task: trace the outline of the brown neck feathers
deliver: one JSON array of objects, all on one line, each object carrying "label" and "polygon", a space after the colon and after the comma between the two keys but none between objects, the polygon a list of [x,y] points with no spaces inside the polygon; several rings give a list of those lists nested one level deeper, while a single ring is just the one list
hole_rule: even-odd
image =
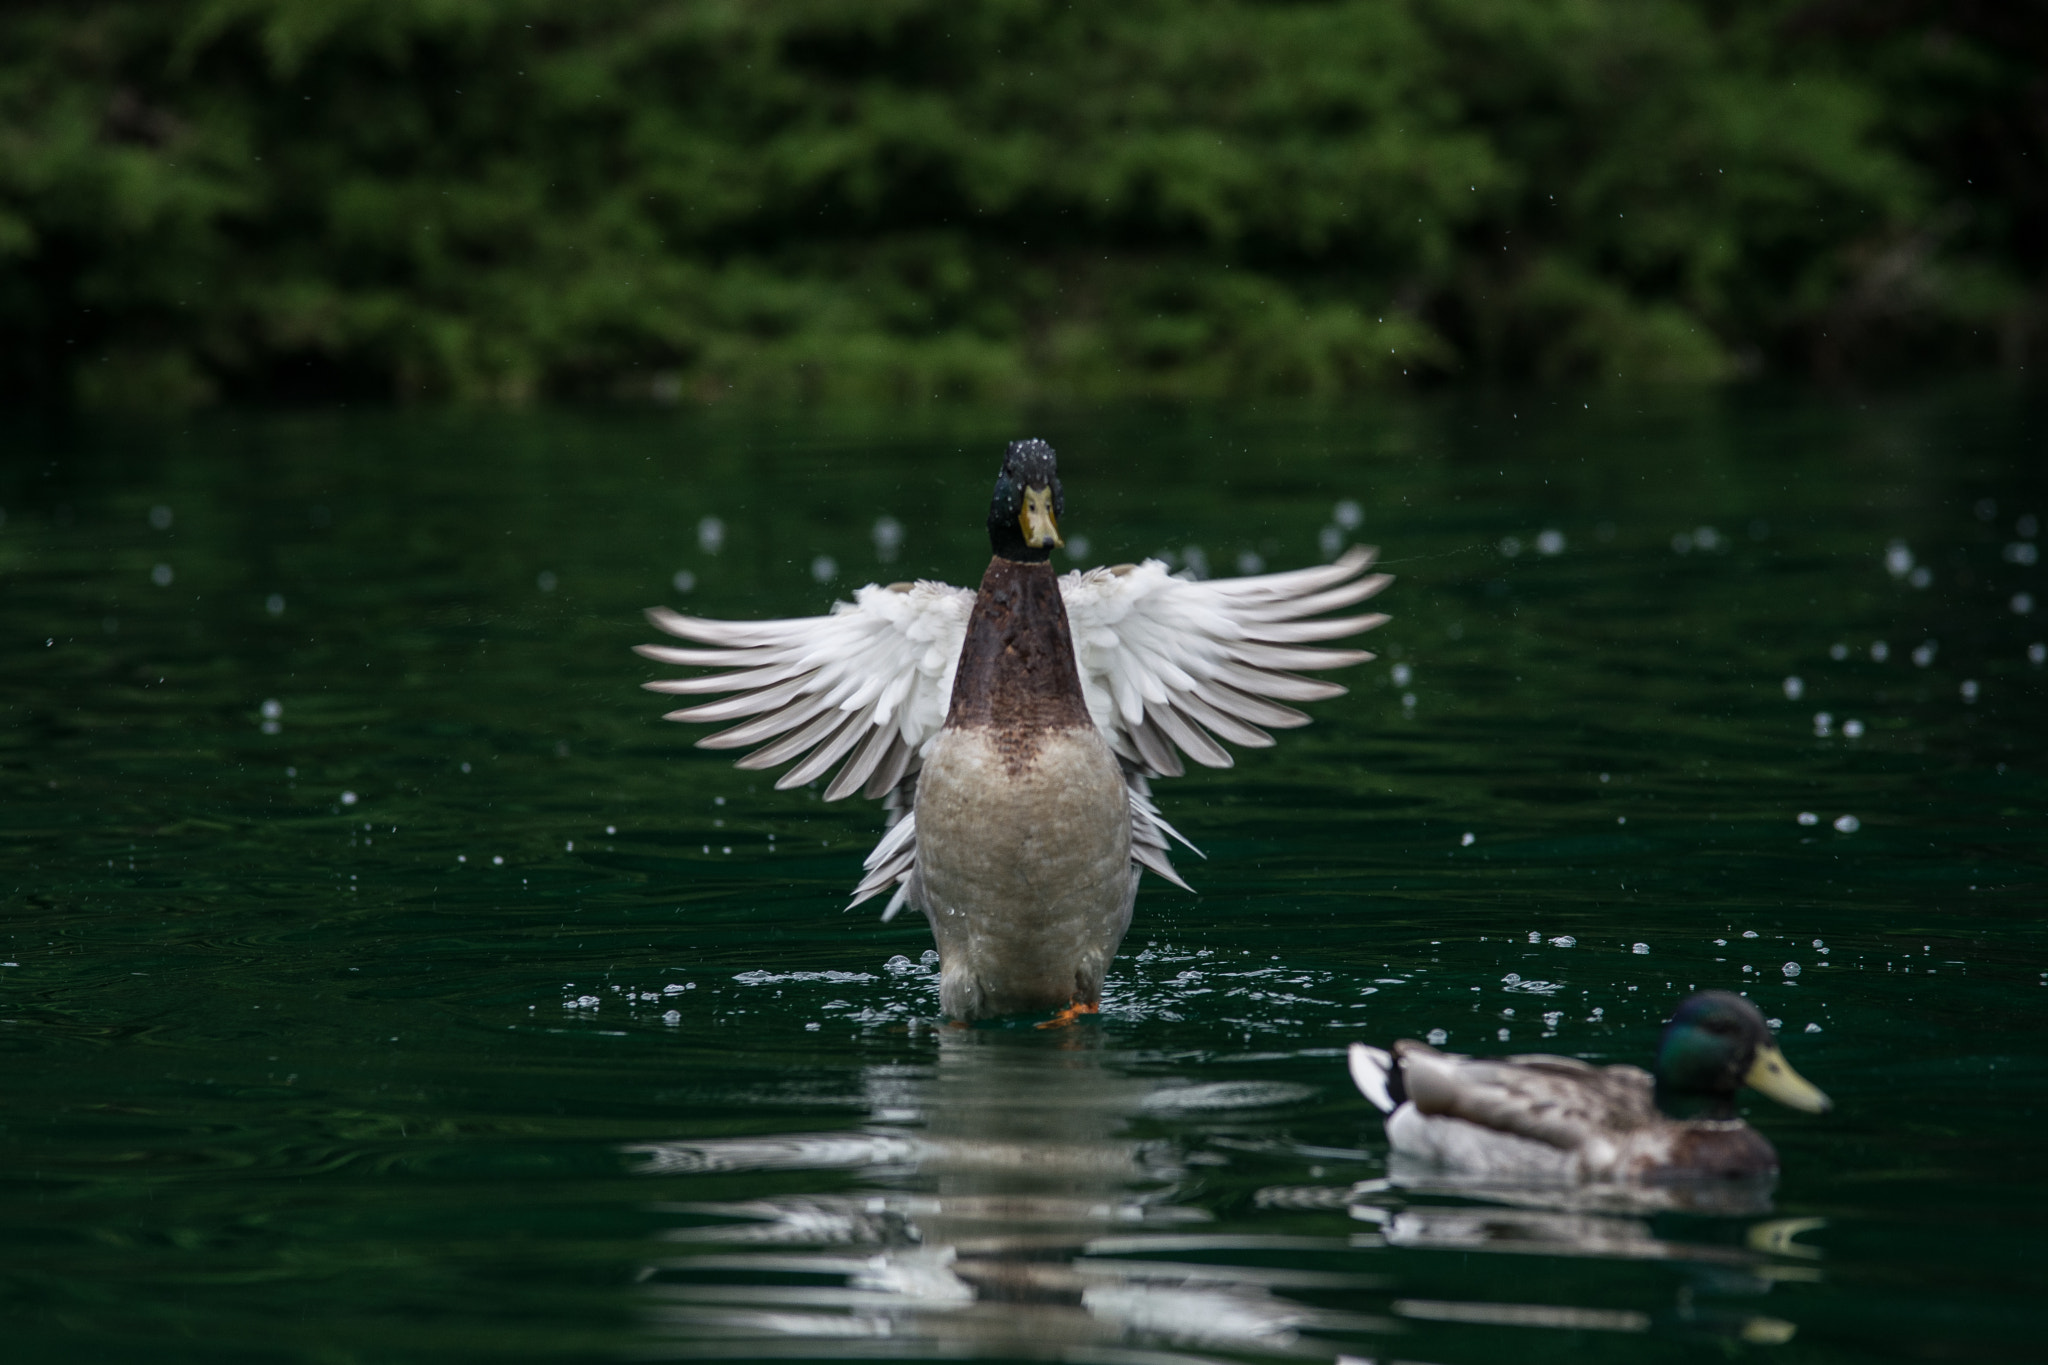
[{"label": "brown neck feathers", "polygon": [[1069,625],[1057,578],[1049,563],[1024,564],[997,557],[991,559],[967,628],[946,721],[948,728],[989,728],[1027,732],[1070,728],[1092,723],[1083,697]]}]

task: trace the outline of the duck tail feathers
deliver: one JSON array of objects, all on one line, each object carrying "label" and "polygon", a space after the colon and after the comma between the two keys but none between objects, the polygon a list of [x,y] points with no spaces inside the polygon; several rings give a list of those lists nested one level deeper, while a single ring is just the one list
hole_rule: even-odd
[{"label": "duck tail feathers", "polygon": [[1398,1105],[1392,1088],[1398,1084],[1394,1057],[1385,1050],[1354,1042],[1349,1048],[1348,1061],[1351,1078],[1363,1095],[1384,1113],[1391,1114]]}]

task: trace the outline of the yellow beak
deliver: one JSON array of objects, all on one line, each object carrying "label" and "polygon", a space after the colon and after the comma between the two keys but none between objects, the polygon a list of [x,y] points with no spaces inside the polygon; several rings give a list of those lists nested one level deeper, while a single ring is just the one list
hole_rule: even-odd
[{"label": "yellow beak", "polygon": [[1791,1068],[1775,1045],[1767,1044],[1757,1050],[1752,1067],[1744,1078],[1746,1084],[1784,1105],[1809,1113],[1823,1113],[1832,1108],[1832,1102],[1826,1095]]},{"label": "yellow beak", "polygon": [[1050,486],[1043,488],[1025,490],[1022,510],[1019,520],[1025,543],[1032,548],[1063,547],[1064,543],[1059,533],[1053,510]]}]

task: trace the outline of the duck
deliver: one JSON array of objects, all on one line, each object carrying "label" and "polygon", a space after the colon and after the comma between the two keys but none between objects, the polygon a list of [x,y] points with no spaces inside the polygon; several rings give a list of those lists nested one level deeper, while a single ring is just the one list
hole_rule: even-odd
[{"label": "duck", "polygon": [[1777,1174],[1776,1149],[1735,1113],[1735,1095],[1746,1085],[1793,1109],[1816,1114],[1830,1110],[1832,1101],[1787,1063],[1764,1017],[1748,999],[1731,992],[1707,989],[1681,1000],[1664,1027],[1653,1071],[1627,1065],[1598,1066],[1567,1057],[1534,1054],[1485,1060],[1451,1053],[1408,1039],[1382,1049],[1354,1042],[1347,1055],[1351,1077],[1363,1095],[1385,1115],[1385,1131],[1394,1153],[1456,1174],[1512,1182],[1637,1185],[1709,1180],[1752,1180]]},{"label": "duck", "polygon": [[1304,673],[1356,665],[1375,657],[1362,649],[1314,647],[1374,629],[1384,614],[1337,614],[1381,592],[1392,578],[1368,571],[1377,552],[1356,546],[1327,564],[1283,572],[1202,581],[1156,560],[1056,574],[1066,507],[1055,448],[1039,439],[1007,444],[986,515],[991,556],[976,592],[933,581],[868,584],[821,616],[733,622],[650,609],[651,624],[688,645],[640,645],[639,654],[658,663],[721,671],[645,682],[656,693],[719,697],[667,713],[672,722],[740,722],[696,742],[705,749],[752,748],[735,766],[752,771],[790,764],[774,784],[779,790],[823,782],[827,802],[858,794],[883,803],[886,823],[846,909],[888,892],[883,923],[910,905],[925,913],[939,954],[940,1008],[958,1022],[1053,1009],[1056,1023],[1099,1011],[1104,977],[1130,924],[1142,872],[1192,892],[1168,856],[1170,840],[1200,854],[1160,813],[1149,783],[1185,772],[1184,760],[1222,769],[1235,763],[1226,742],[1251,749],[1272,746],[1272,731],[1309,723],[1295,704],[1341,696],[1345,687]]}]

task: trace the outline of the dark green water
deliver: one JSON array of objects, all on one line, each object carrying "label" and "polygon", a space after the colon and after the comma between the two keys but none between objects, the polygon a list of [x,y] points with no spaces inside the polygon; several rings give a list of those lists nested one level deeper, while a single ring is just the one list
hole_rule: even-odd
[{"label": "dark green water", "polygon": [[[0,926],[0,1327],[19,1361],[359,1362],[992,1356],[1138,1365],[1175,1360],[2023,1359],[2041,1350],[2047,1057],[2048,576],[2033,562],[2048,498],[2041,409],[1968,395],[1880,404],[1448,404],[1327,414],[244,416],[161,429],[8,427],[0,486],[4,924]],[[938,1028],[922,921],[840,912],[880,815],[733,771],[641,690],[646,605],[738,616],[815,612],[862,582],[926,575],[973,583],[987,555],[979,526],[1001,441],[1027,433],[1061,447],[1071,534],[1105,562],[1197,547],[1213,570],[1313,563],[1343,499],[1396,574],[1379,660],[1275,750],[1159,786],[1164,812],[1209,855],[1179,860],[1198,898],[1148,880],[1101,1019],[1070,1030]],[[1377,1121],[1343,1076],[1342,1045],[1446,1030],[1450,1045],[1641,1061],[1677,995],[1709,984],[1750,990],[1835,1114],[1748,1107],[1785,1161],[1769,1208],[1714,1212],[1477,1199],[1389,1180]],[[871,529],[885,515],[905,528],[899,558],[881,565]]]}]

